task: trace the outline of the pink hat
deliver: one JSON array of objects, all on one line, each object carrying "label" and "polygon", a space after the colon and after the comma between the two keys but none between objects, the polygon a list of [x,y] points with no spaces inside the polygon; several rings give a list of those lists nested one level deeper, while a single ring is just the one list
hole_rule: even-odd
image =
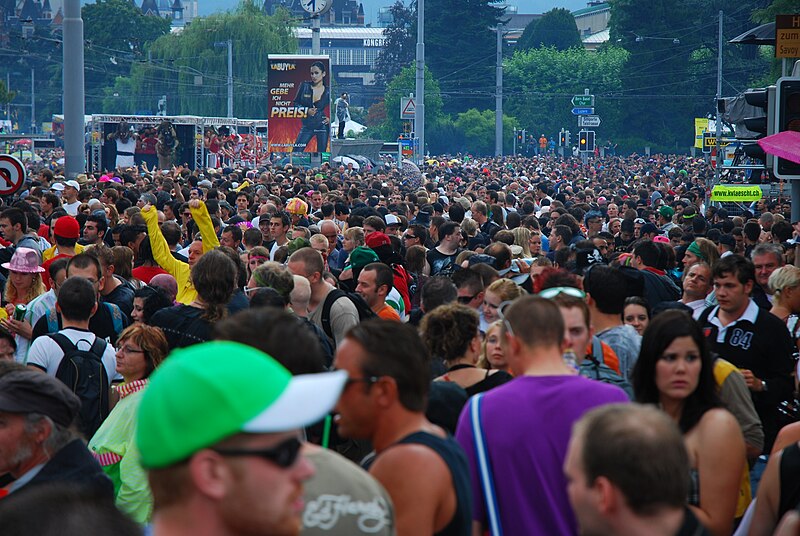
[{"label": "pink hat", "polygon": [[2,267],[7,269],[12,272],[29,273],[40,273],[45,271],[39,264],[39,253],[35,250],[30,248],[20,247],[15,250],[10,261],[1,265]]},{"label": "pink hat", "polygon": [[670,242],[669,238],[665,236],[661,235],[656,235],[658,236],[653,237],[652,241],[655,242],[660,243],[664,243],[669,244]]}]

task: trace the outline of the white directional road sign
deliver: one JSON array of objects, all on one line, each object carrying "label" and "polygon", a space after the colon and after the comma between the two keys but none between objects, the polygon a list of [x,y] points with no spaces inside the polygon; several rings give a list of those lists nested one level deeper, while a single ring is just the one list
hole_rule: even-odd
[{"label": "white directional road sign", "polygon": [[599,115],[583,115],[578,117],[579,127],[597,127],[601,124],[601,120]]},{"label": "white directional road sign", "polygon": [[595,95],[575,95],[571,100],[571,105],[578,107],[594,107],[595,99]]}]

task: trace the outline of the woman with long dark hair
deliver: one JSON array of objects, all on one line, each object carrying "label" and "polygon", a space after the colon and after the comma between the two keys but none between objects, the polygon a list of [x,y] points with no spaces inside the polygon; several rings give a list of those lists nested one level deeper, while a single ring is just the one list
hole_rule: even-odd
[{"label": "woman with long dark hair", "polygon": [[227,315],[226,307],[237,285],[237,269],[232,260],[222,251],[213,250],[204,254],[191,268],[191,282],[197,290],[197,297],[188,305],[181,304],[161,310],[154,314],[150,324],[162,329],[166,336],[171,350],[210,340],[213,324]]},{"label": "woman with long dark hair", "polygon": [[323,61],[314,61],[310,68],[310,81],[303,81],[294,100],[295,106],[306,109],[306,115],[302,120],[302,127],[294,144],[293,152],[302,152],[307,151],[307,147],[312,138],[316,137],[316,152],[327,152],[330,133],[330,122],[329,117],[325,110],[330,108],[330,88],[324,83],[328,73]]},{"label": "woman with long dark hair", "polygon": [[645,331],[638,360],[633,370],[632,381],[637,402],[657,405],[675,420],[682,432],[690,458],[692,485],[687,502],[695,515],[711,533],[719,536],[731,534],[738,499],[740,483],[746,460],[745,445],[741,429],[733,415],[723,408],[718,395],[713,370],[714,364],[700,326],[687,313],[680,311],[667,311],[654,318]]}]

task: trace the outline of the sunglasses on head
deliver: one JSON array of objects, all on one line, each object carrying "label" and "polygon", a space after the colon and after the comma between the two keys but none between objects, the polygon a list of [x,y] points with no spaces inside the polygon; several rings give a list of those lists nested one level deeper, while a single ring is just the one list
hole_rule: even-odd
[{"label": "sunglasses on head", "polygon": [[211,449],[220,455],[237,457],[250,456],[258,457],[271,462],[282,468],[286,469],[292,466],[296,461],[299,456],[302,444],[297,437],[292,437],[272,448],[264,449]]},{"label": "sunglasses on head", "polygon": [[543,298],[548,299],[552,299],[559,295],[564,294],[574,297],[582,299],[586,297],[585,293],[581,290],[577,288],[573,287],[553,287],[546,289],[542,290],[538,295]]}]

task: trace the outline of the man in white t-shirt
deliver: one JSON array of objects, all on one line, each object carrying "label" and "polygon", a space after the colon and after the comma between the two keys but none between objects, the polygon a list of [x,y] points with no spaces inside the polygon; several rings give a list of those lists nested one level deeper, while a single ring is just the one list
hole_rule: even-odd
[{"label": "man in white t-shirt", "polygon": [[[63,329],[57,333],[65,337],[74,345],[82,350],[89,350],[94,345],[96,337],[88,328],[89,320],[97,309],[97,291],[93,284],[87,279],[75,276],[67,279],[59,290],[56,305],[57,310],[61,313]],[[64,352],[56,341],[50,336],[40,336],[33,341],[28,354],[27,365],[45,372],[49,375],[55,376],[64,356]],[[110,384],[116,373],[116,358],[113,346],[101,340],[103,348],[102,355],[102,360]]]},{"label": "man in white t-shirt", "polygon": [[69,215],[76,216],[81,202],[78,199],[78,195],[80,188],[80,184],[74,180],[69,180],[63,183],[57,183],[52,186],[53,190],[61,191],[62,199],[62,206]]}]

